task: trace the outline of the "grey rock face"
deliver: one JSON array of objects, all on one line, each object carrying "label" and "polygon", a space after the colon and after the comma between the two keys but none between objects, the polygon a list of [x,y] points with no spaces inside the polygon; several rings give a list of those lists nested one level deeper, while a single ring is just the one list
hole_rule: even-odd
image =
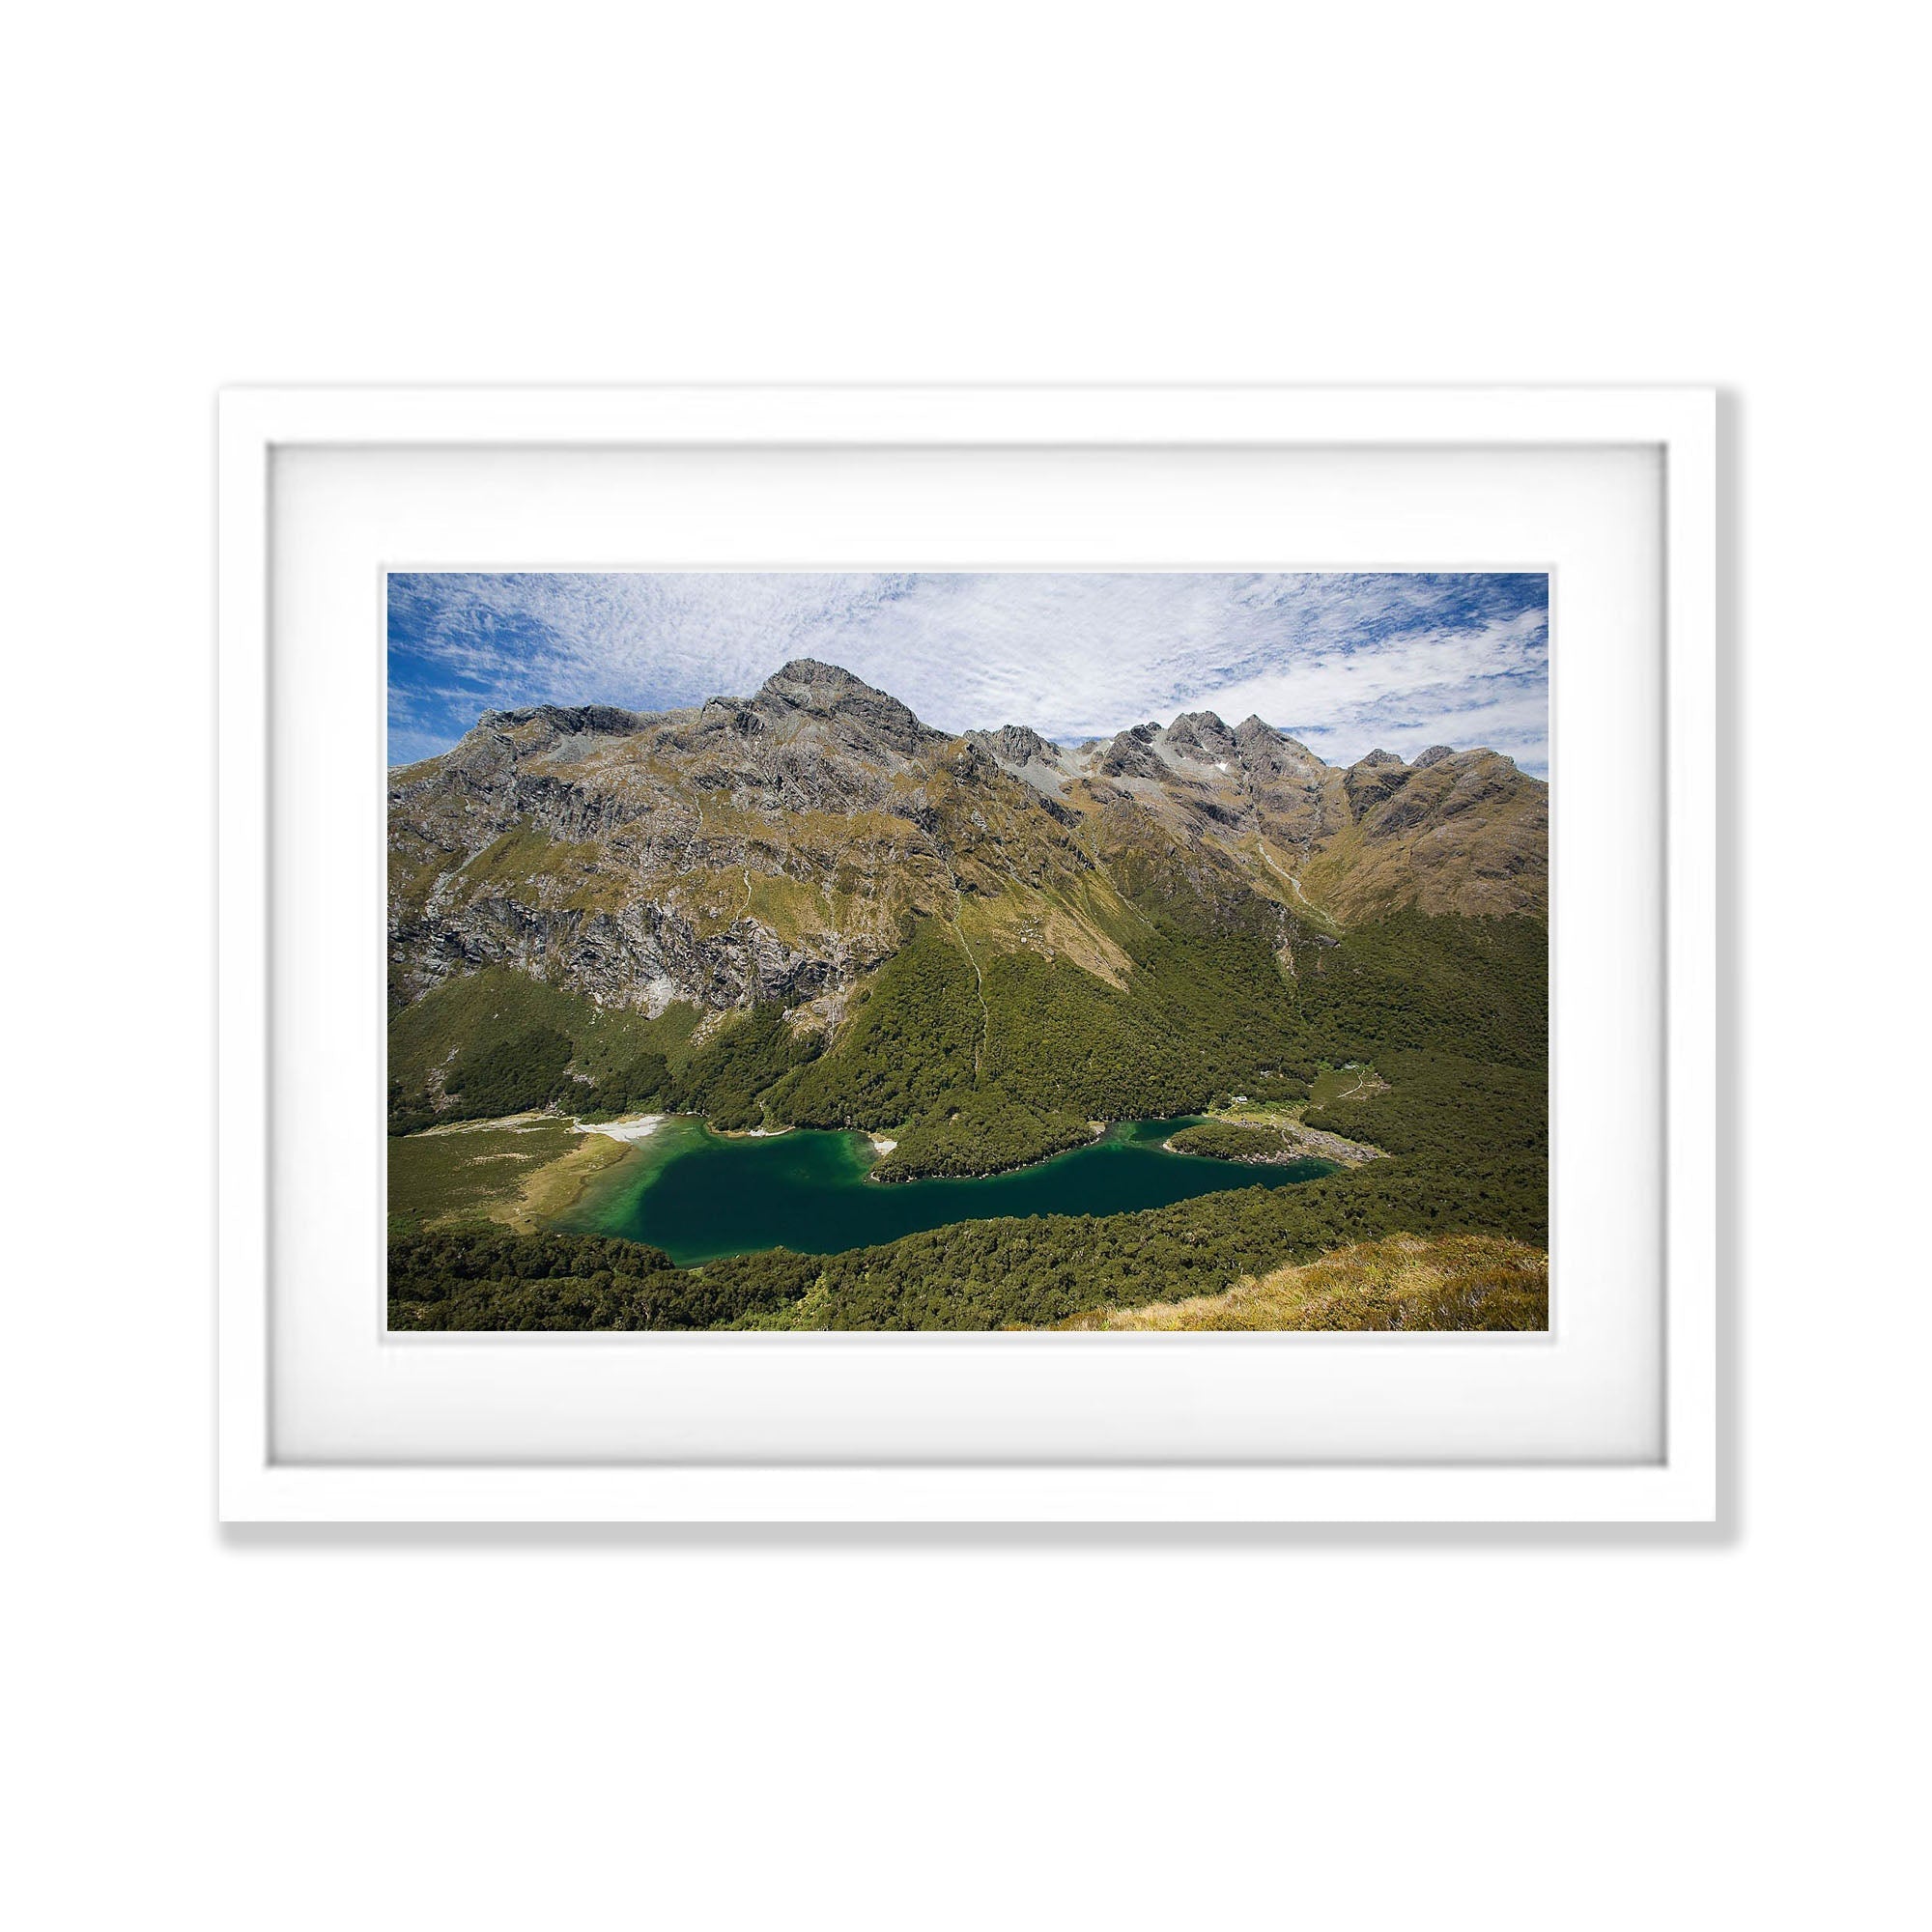
[{"label": "grey rock face", "polygon": [[1239,751],[1236,735],[1217,715],[1209,712],[1184,714],[1176,720],[1165,735],[1166,748],[1174,754],[1191,757],[1202,762],[1218,764],[1234,758]]},{"label": "grey rock face", "polygon": [[779,728],[797,729],[802,719],[833,726],[835,740],[848,750],[884,749],[911,758],[947,735],[925,726],[907,706],[839,668],[809,659],[792,660],[767,679],[749,708]]},{"label": "grey rock face", "polygon": [[1236,728],[1233,735],[1241,768],[1259,781],[1271,783],[1286,781],[1305,782],[1319,781],[1328,769],[1321,759],[1300,742],[1281,732],[1252,714]]},{"label": "grey rock face", "polygon": [[1095,767],[1101,775],[1112,778],[1138,777],[1159,780],[1166,769],[1152,746],[1160,727],[1155,724],[1142,724],[1119,734],[1109,743]]},{"label": "grey rock face", "polygon": [[973,731],[966,734],[970,740],[982,746],[1002,764],[1010,768],[1022,768],[1036,762],[1044,763],[1058,761],[1061,749],[1029,727],[1008,724],[995,731]]},{"label": "grey rock face", "polygon": [[1372,753],[1348,769],[1344,779],[1344,789],[1354,817],[1359,820],[1383,804],[1414,776],[1413,768],[1406,766],[1393,754],[1378,750]]},{"label": "grey rock face", "polygon": [[752,919],[700,942],[688,921],[644,898],[612,911],[535,908],[503,895],[472,900],[450,916],[431,915],[418,924],[391,929],[390,957],[417,997],[452,974],[498,964],[585,993],[602,1006],[658,1012],[676,999],[723,1009],[774,1000],[796,1006],[823,992],[841,977],[836,963],[796,952]]},{"label": "grey rock face", "polygon": [[487,710],[478,718],[478,730],[501,730],[531,724],[541,724],[557,737],[590,734],[622,735],[637,731],[647,721],[642,715],[606,705],[561,706],[548,704],[504,711]]}]

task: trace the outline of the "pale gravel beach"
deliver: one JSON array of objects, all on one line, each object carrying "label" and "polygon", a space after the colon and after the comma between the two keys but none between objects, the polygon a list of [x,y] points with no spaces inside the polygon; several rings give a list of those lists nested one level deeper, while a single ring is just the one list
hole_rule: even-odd
[{"label": "pale gravel beach", "polygon": [[606,1122],[591,1123],[579,1121],[574,1122],[577,1132],[603,1135],[621,1142],[638,1142],[648,1138],[655,1133],[667,1116],[655,1114]]}]

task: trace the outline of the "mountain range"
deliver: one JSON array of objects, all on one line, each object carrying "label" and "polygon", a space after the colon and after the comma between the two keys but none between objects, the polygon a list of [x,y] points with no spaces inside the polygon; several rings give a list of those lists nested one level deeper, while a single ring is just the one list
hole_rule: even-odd
[{"label": "mountain range", "polygon": [[837,1029],[854,988],[901,948],[918,921],[942,923],[978,963],[1016,951],[1064,959],[1114,989],[1132,978],[1137,896],[1158,878],[1206,906],[1264,908],[1289,972],[1299,949],[1403,911],[1474,918],[1548,914],[1548,786],[1494,752],[1434,747],[1409,763],[1382,751],[1337,768],[1255,716],[1234,726],[1204,711],[1075,746],[1055,745],[1022,724],[950,736],[840,668],[802,659],[783,666],[753,696],[653,715],[586,704],[488,712],[452,751],[390,773],[388,928],[391,1008],[408,1007],[452,976],[500,964],[608,1008],[658,1014],[682,1002],[712,1015],[777,1002],[805,1029]]},{"label": "mountain range", "polygon": [[[1243,1280],[1349,1249],[1366,1282],[1387,1236],[1548,1243],[1548,786],[1492,751],[1434,748],[1408,762],[1381,751],[1338,768],[1257,717],[1234,726],[1204,711],[1065,746],[1016,724],[950,735],[837,666],[795,660],[751,696],[650,716],[595,704],[489,711],[453,750],[388,774],[392,1326],[1024,1327],[1197,1296],[1209,1325],[1253,1318],[1216,1300]],[[569,1197],[600,1156],[569,1152],[566,1119],[696,1115],[717,1135],[810,1126],[868,1132],[867,1183],[1012,1171],[1151,1121],[1177,1122],[1162,1158],[1274,1163],[1314,1154],[1321,1174],[1285,1185],[1243,1184],[1163,1208],[961,1219],[878,1246],[795,1254],[781,1244],[677,1269],[652,1248],[559,1228],[542,1202]],[[1484,1249],[1481,1272],[1428,1271],[1428,1293],[1297,1309],[1295,1325],[1540,1326],[1548,1293]],[[542,1149],[555,1182],[513,1178]]]}]

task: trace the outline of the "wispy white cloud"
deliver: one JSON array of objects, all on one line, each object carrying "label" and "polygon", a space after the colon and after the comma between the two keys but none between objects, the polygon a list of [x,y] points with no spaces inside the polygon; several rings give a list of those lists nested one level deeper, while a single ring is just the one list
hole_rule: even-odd
[{"label": "wispy white cloud", "polygon": [[1543,576],[1361,574],[587,574],[400,575],[390,580],[390,715],[393,756],[410,758],[453,743],[484,708],[540,701],[615,703],[647,710],[695,704],[713,695],[748,695],[786,659],[808,655],[842,665],[947,730],[1020,722],[1065,742],[1189,709],[1215,709],[1232,723],[1254,711],[1335,762],[1354,758],[1378,745],[1409,755],[1432,743],[1487,743],[1538,772],[1548,768],[1548,595]]}]

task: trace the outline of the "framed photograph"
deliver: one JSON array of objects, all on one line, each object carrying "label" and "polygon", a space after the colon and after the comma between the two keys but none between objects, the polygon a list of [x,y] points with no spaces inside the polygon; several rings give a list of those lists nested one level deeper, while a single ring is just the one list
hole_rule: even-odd
[{"label": "framed photograph", "polygon": [[1711,1521],[1719,1509],[1715,1217],[1715,399],[1709,390],[700,389],[231,390],[221,398],[221,1513],[226,1520]]}]

